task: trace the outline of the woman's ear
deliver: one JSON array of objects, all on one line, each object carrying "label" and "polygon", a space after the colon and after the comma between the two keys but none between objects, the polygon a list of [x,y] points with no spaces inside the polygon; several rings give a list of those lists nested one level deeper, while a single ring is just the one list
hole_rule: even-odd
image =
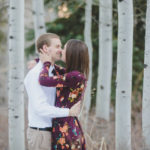
[{"label": "woman's ear", "polygon": [[43,46],[43,51],[47,53],[48,51],[47,45],[45,43]]}]

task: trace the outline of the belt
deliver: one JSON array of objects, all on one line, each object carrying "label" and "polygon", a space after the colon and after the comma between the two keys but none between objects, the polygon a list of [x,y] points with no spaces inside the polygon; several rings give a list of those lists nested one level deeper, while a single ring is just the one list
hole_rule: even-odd
[{"label": "belt", "polygon": [[29,128],[41,131],[50,131],[51,132],[52,131],[52,127],[40,128],[35,127],[31,127]]}]

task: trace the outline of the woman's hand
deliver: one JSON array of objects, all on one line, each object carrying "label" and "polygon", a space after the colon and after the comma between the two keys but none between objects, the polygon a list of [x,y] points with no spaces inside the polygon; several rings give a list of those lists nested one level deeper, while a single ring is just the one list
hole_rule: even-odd
[{"label": "woman's hand", "polygon": [[40,55],[40,59],[42,63],[46,62],[48,62],[46,61],[51,62],[51,56],[47,54],[49,53],[44,52],[41,48],[40,52],[41,50]]}]

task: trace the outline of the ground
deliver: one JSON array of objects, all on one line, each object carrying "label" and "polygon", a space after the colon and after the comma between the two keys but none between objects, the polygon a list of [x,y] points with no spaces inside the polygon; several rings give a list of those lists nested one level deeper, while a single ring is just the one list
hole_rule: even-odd
[{"label": "ground", "polygon": [[[94,113],[94,109],[90,114],[88,121],[87,130],[89,132],[85,132],[86,139],[87,145],[87,149],[90,150],[99,150],[101,145],[103,145],[103,149],[101,150],[104,150],[105,144],[106,144],[107,149],[105,150],[115,150],[115,128],[114,113],[111,114],[111,119],[109,123],[108,123],[105,121],[95,118]],[[1,104],[0,109],[0,150],[8,150],[8,112],[7,105],[5,104]],[[142,150],[142,144],[141,125],[141,113],[139,112],[137,112],[133,115],[135,115],[135,118],[134,123],[132,120],[132,150]],[[82,122],[82,125],[84,129],[85,127],[85,122]],[[26,129],[27,127],[27,120],[26,122]]]}]

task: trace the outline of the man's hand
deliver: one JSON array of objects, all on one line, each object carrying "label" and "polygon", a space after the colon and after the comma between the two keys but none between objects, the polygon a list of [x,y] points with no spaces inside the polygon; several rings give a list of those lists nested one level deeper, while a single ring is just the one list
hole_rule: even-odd
[{"label": "man's hand", "polygon": [[27,68],[30,70],[38,63],[34,60],[30,60],[32,61],[28,61],[27,64]]},{"label": "man's hand", "polygon": [[79,102],[77,103],[71,107],[71,109],[69,111],[69,116],[78,116],[80,112],[81,108],[81,102]]}]

